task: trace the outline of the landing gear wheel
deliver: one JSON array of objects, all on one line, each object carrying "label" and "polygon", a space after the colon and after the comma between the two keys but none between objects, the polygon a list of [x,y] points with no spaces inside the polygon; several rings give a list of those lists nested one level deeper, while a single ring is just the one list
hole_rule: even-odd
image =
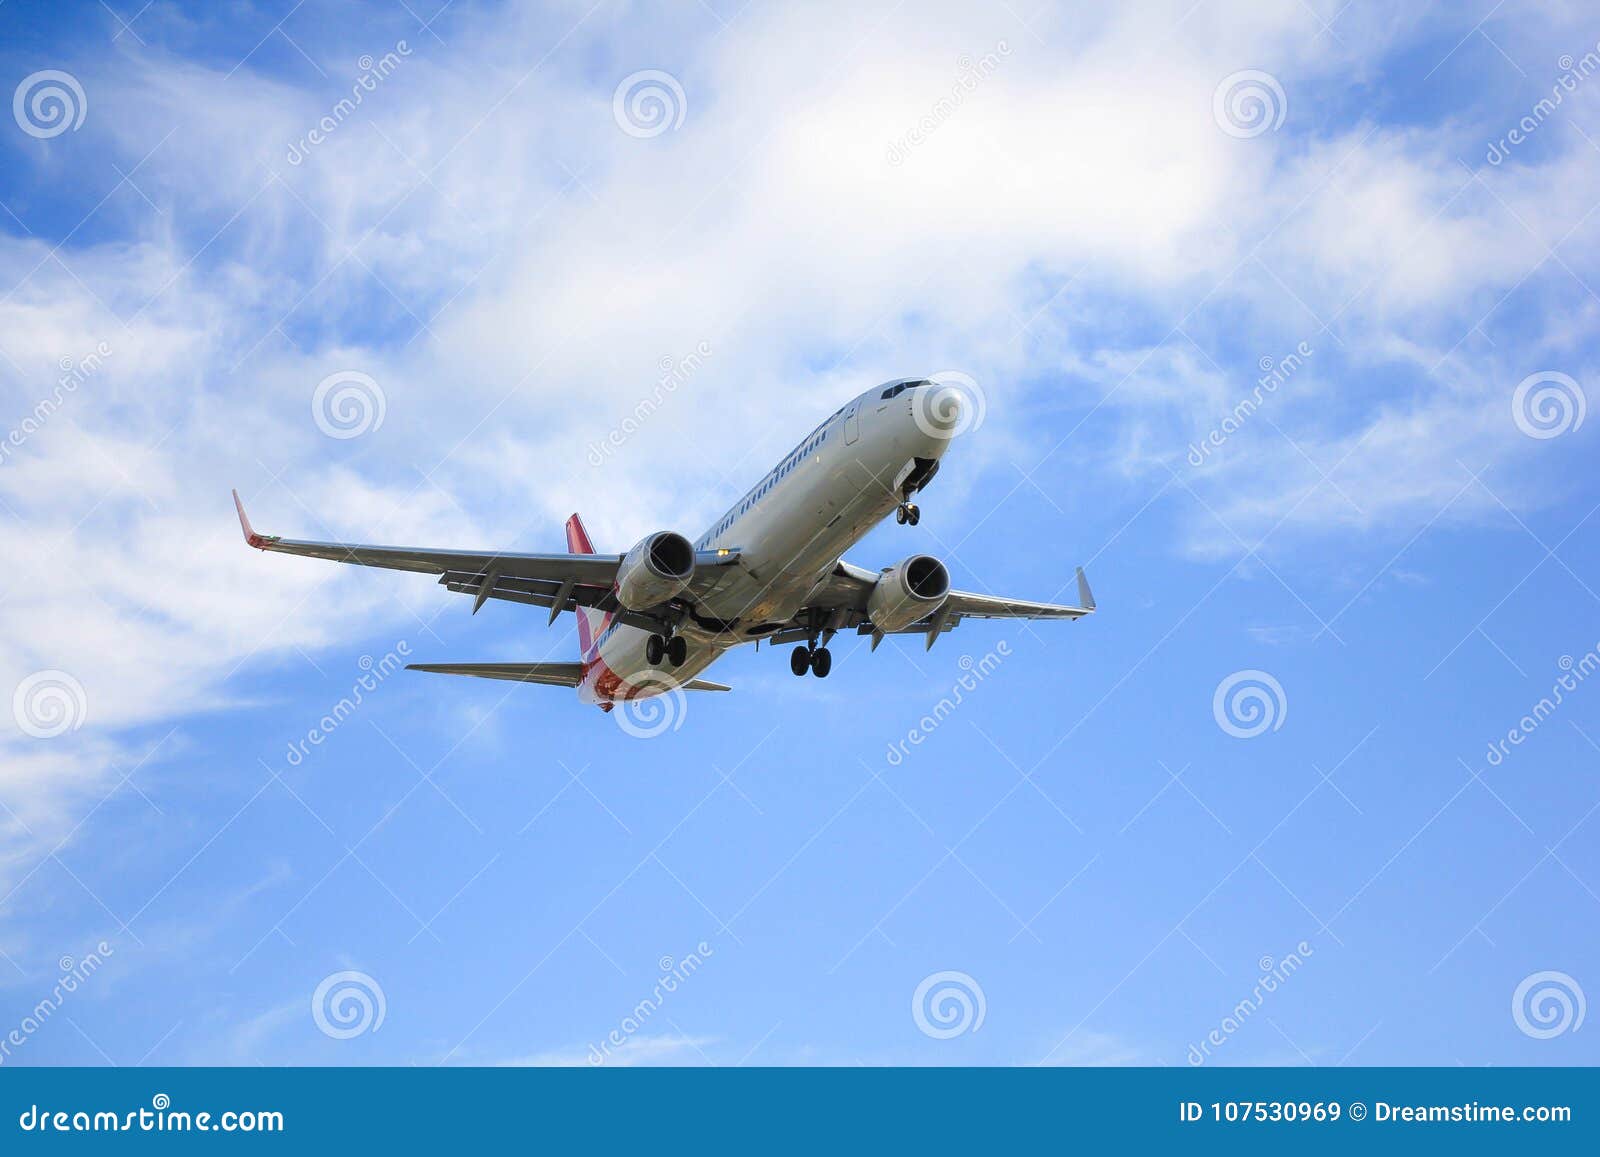
[{"label": "landing gear wheel", "polygon": [[903,503],[896,507],[895,516],[897,524],[904,525],[908,522],[907,504]]},{"label": "landing gear wheel", "polygon": [[648,664],[655,667],[661,663],[666,651],[667,642],[659,633],[648,637],[645,646],[645,657]]},{"label": "landing gear wheel", "polygon": [[915,504],[908,504],[905,506],[906,518],[910,525],[915,526],[920,522],[920,508]]},{"label": "landing gear wheel", "polygon": [[819,678],[825,678],[831,670],[831,654],[827,648],[817,648],[810,654],[810,667],[812,674]]},{"label": "landing gear wheel", "polygon": [[687,659],[687,641],[684,637],[675,635],[666,642],[666,656],[672,667],[680,667]]},{"label": "landing gear wheel", "polygon": [[804,676],[811,667],[811,653],[807,647],[802,645],[795,648],[791,655],[791,671],[796,676]]}]

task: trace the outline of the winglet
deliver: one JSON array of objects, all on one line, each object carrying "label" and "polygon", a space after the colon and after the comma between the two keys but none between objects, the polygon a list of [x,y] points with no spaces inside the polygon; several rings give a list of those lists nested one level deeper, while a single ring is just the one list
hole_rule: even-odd
[{"label": "winglet", "polygon": [[1076,573],[1080,607],[1092,612],[1097,608],[1083,569],[1079,566]]},{"label": "winglet", "polygon": [[272,536],[263,536],[254,532],[236,488],[232,493],[241,526],[247,545],[262,550],[266,550]]}]

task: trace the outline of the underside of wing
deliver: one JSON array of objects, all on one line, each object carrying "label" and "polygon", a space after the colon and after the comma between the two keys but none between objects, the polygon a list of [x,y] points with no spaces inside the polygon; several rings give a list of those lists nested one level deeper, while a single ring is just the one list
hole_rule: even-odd
[{"label": "underside of wing", "polygon": [[952,591],[944,606],[952,614],[967,618],[1000,618],[1048,620],[1053,619],[1074,620],[1094,612],[1093,605],[1066,605],[1005,598],[960,591]]}]

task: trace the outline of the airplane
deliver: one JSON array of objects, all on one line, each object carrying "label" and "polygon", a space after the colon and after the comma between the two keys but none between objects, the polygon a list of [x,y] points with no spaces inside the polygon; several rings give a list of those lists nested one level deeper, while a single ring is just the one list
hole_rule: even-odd
[{"label": "airplane", "polygon": [[832,667],[829,642],[841,631],[871,636],[871,651],[888,635],[922,634],[926,648],[965,619],[1080,619],[1097,609],[1082,568],[1077,568],[1078,605],[1058,605],[952,590],[946,565],[930,555],[916,554],[877,572],[851,564],[841,556],[891,513],[901,525],[917,525],[921,512],[912,499],[930,483],[952,438],[962,430],[964,400],[958,387],[924,378],[904,378],[884,383],[850,400],[812,430],[694,543],[670,529],[649,533],[624,554],[598,554],[578,513],[566,520],[567,554],[466,551],[296,540],[254,532],[236,489],[232,494],[247,545],[265,551],[437,575],[447,590],[472,596],[475,615],[490,598],[547,608],[551,625],[564,610],[575,613],[582,658],[576,662],[410,664],[411,670],[576,688],[580,700],[610,712],[617,703],[682,691],[729,691],[729,686],[697,677],[728,650],[744,643],[797,644],[789,658],[793,675],[826,678]]}]

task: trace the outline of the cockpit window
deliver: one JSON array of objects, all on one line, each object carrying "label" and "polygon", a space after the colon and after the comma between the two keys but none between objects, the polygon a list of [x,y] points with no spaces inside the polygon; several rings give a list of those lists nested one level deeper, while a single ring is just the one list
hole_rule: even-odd
[{"label": "cockpit window", "polygon": [[884,390],[881,395],[881,400],[887,400],[895,397],[907,390],[931,384],[928,380],[920,380],[898,383]]}]

